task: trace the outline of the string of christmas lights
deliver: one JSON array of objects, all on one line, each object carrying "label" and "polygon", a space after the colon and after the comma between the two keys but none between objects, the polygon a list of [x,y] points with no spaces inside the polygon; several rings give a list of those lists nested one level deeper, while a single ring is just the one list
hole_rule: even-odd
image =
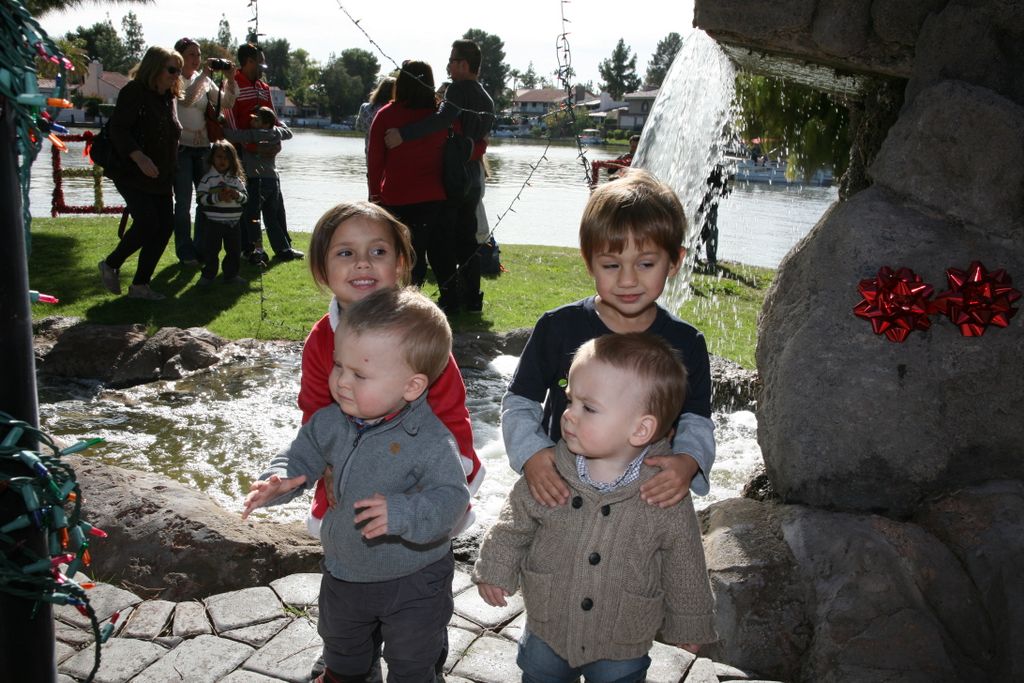
[{"label": "string of christmas lights", "polygon": [[[96,438],[83,440],[61,449],[47,434],[28,424],[0,411],[0,460],[6,465],[0,473],[0,492],[17,494],[24,503],[25,512],[9,520],[0,521],[0,591],[30,601],[72,606],[89,619],[95,640],[94,666],[87,680],[91,681],[99,667],[102,645],[112,634],[116,616],[101,628],[86,592],[94,585],[75,578],[81,569],[90,565],[90,539],[105,538],[107,534],[81,518],[82,495],[73,469],[61,459],[65,456],[82,451],[104,440]],[[45,535],[47,554],[42,556],[13,534],[18,530],[36,528]],[[32,438],[37,445],[34,451],[18,445],[25,436]],[[11,472],[28,472],[22,476]]]}]

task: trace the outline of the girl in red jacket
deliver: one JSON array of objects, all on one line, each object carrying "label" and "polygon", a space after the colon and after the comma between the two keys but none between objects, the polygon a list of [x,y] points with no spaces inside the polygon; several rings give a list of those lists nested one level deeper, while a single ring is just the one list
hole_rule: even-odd
[{"label": "girl in red jacket", "polygon": [[[343,202],[329,210],[318,221],[311,238],[309,264],[313,278],[319,287],[329,289],[334,295],[327,314],[314,325],[303,347],[301,380],[298,401],[304,423],[319,409],[333,402],[327,384],[333,365],[334,331],[345,308],[380,288],[408,285],[415,257],[408,228],[383,208],[368,202]],[[471,496],[476,493],[484,476],[484,468],[474,450],[470,420],[465,404],[465,386],[453,356],[444,371],[429,388],[427,401],[433,411],[452,433],[458,445]],[[311,534],[318,539],[321,521],[330,503],[323,480],[316,485],[308,526]],[[469,527],[474,517],[470,509],[452,533],[453,537]]]}]

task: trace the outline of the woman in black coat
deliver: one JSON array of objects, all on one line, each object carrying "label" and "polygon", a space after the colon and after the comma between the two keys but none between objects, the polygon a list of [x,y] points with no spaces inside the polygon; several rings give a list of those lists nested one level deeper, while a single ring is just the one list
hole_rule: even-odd
[{"label": "woman in black coat", "polygon": [[180,127],[176,116],[175,101],[178,94],[183,58],[178,52],[155,46],[148,49],[133,78],[120,92],[110,122],[109,130],[115,156],[104,171],[125,201],[133,222],[112,253],[98,264],[102,283],[111,293],[120,294],[119,270],[127,258],[138,251],[140,256],[133,281],[128,290],[128,297],[153,300],[166,298],[150,288],[150,279],[173,231],[173,187]]}]

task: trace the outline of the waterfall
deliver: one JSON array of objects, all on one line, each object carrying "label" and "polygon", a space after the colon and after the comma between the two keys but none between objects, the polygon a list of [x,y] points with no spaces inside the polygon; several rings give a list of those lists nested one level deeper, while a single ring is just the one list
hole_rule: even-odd
[{"label": "waterfall", "polygon": [[[633,165],[648,170],[675,190],[684,207],[689,227],[686,240],[687,256],[679,275],[670,282],[663,296],[666,302],[678,302],[684,295],[695,258],[700,229],[695,220],[698,208],[706,190],[706,182],[713,167],[722,159],[732,121],[735,72],[733,64],[714,40],[702,31],[695,30],[686,37],[666,76],[647,120]],[[669,310],[678,310],[678,306],[668,305]]]}]

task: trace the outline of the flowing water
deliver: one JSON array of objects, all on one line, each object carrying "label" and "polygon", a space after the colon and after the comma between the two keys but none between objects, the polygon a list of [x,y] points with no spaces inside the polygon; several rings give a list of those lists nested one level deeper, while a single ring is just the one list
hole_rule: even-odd
[{"label": "flowing water", "polygon": [[[272,455],[291,441],[301,420],[296,404],[301,351],[297,345],[270,345],[265,353],[247,353],[185,379],[112,392],[90,383],[43,384],[40,388],[40,417],[47,432],[72,440],[101,435],[107,442],[89,453],[115,465],[163,473],[210,494],[226,509],[238,511],[249,482],[257,476]],[[700,31],[692,33],[668,75],[641,142],[636,162],[670,183],[680,195],[691,223],[701,198],[708,170],[721,155],[731,96],[732,67],[716,45]],[[576,147],[513,141],[495,140],[489,148],[490,172],[484,202],[499,243],[576,247],[579,218],[589,194]],[[719,212],[719,259],[773,268],[837,197],[834,189],[739,184],[722,202]],[[310,230],[320,215],[337,201],[366,197],[363,140],[300,129],[278,158],[291,229]],[[508,467],[498,427],[500,398],[517,359],[502,355],[483,371],[465,370],[468,398],[477,450],[489,471],[475,502],[478,518],[486,524],[493,520],[516,476]],[[737,494],[761,461],[754,413],[747,411],[714,414],[718,454],[712,474],[712,495],[694,500],[699,507]],[[31,196],[33,216],[48,216],[52,186],[48,153],[35,163]],[[68,179],[64,188],[69,205],[92,202],[91,180]],[[279,519],[303,519],[308,502],[304,499],[262,514]],[[587,149],[588,160],[613,158],[622,148]],[[74,149],[62,159],[68,168],[86,164]],[[685,279],[672,284],[669,300],[685,295]],[[116,192],[109,186],[107,203],[117,202]]]}]

